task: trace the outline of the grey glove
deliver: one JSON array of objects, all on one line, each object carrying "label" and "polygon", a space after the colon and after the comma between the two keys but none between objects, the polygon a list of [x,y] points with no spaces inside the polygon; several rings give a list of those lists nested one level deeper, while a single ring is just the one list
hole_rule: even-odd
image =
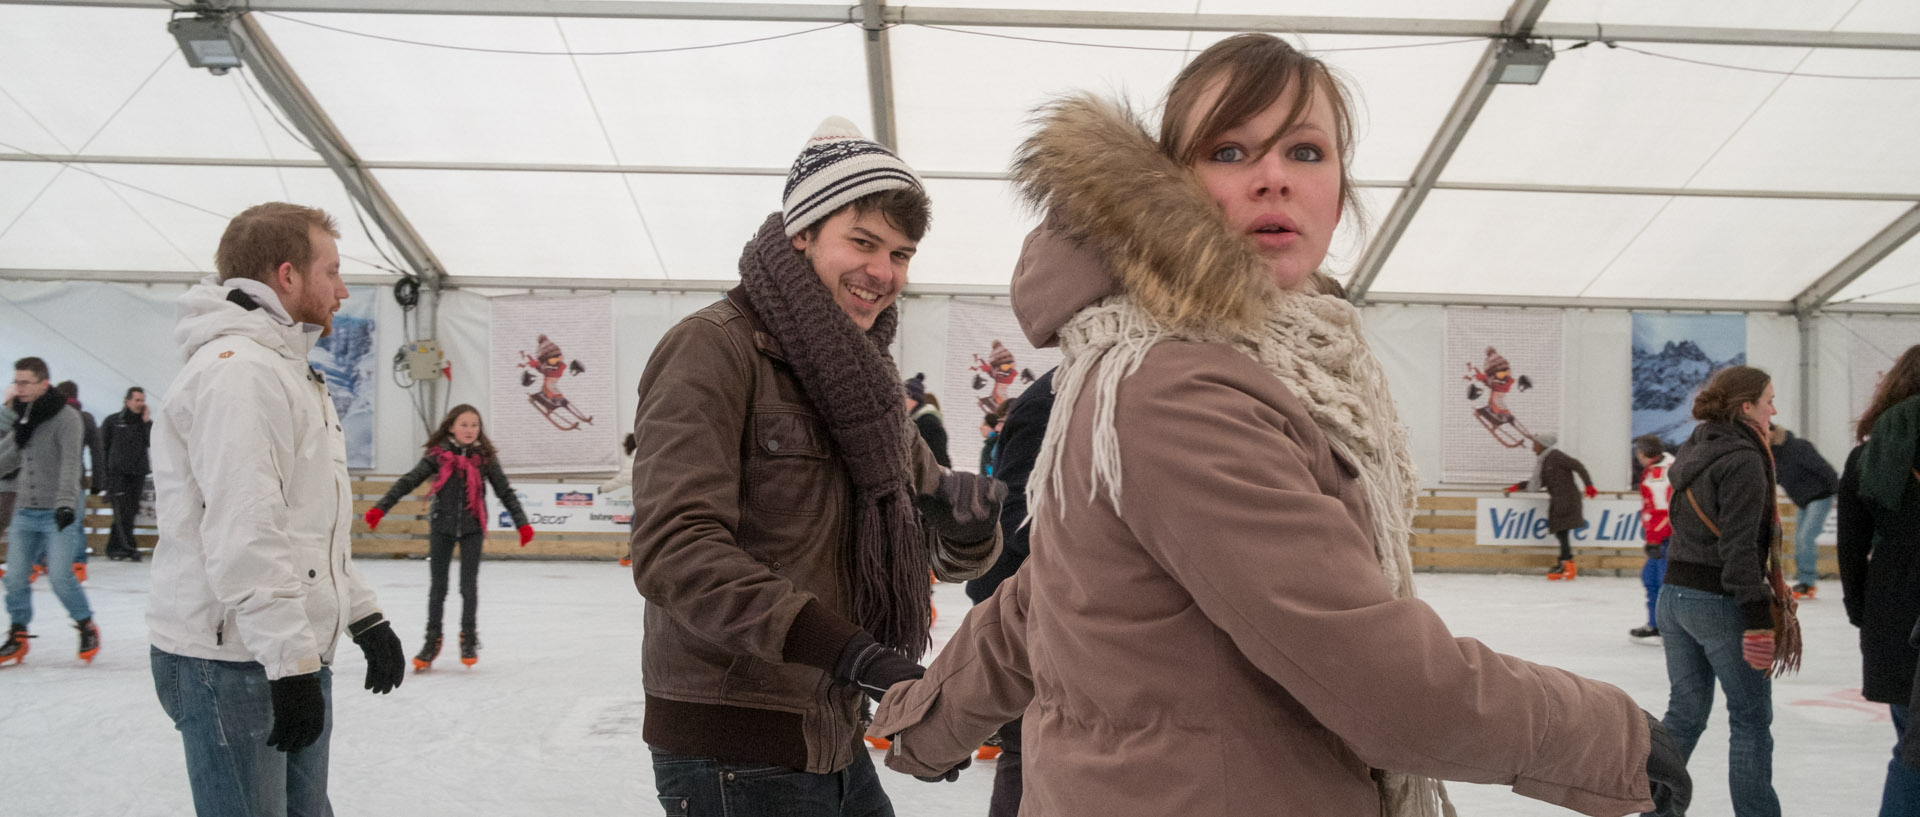
[{"label": "grey glove", "polygon": [[917,497],[916,504],[928,529],[943,539],[956,544],[968,544],[980,542],[990,537],[998,530],[1000,511],[1007,494],[1007,484],[995,479],[970,472],[943,471],[934,493]]},{"label": "grey glove", "polygon": [[1644,713],[1648,721],[1650,736],[1650,752],[1647,763],[1651,794],[1656,807],[1653,813],[1662,817],[1684,817],[1691,798],[1692,787],[1685,761],[1662,722],[1648,713]]}]

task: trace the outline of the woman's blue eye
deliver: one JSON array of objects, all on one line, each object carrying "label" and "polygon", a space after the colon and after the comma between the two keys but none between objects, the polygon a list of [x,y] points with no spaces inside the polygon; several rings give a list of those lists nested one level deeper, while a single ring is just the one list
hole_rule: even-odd
[{"label": "woman's blue eye", "polygon": [[1212,161],[1229,163],[1241,161],[1245,158],[1245,153],[1240,147],[1230,145],[1217,148],[1210,157]]},{"label": "woman's blue eye", "polygon": [[1290,151],[1291,157],[1296,161],[1311,162],[1318,162],[1324,158],[1324,153],[1319,147],[1311,145],[1298,145]]}]

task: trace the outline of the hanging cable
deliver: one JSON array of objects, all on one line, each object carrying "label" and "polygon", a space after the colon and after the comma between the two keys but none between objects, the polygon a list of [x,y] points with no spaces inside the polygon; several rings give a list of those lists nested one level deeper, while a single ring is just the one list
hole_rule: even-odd
[{"label": "hanging cable", "polygon": [[[1045,44],[1111,49],[1172,53],[1187,53],[1190,48],[1142,46],[1048,39],[920,23],[906,23],[916,27],[952,33]],[[1441,41],[1409,43],[1395,45],[1363,46],[1344,48],[1313,48],[1311,53],[1318,54],[1435,47],[1469,43],[1485,43],[1488,38],[1476,37]]]},{"label": "hanging cable", "polygon": [[1701,66],[1745,72],[1798,78],[1865,81],[1920,81],[1920,75],[1865,75],[1820,73],[1760,68],[1697,59],[1656,52],[1607,40],[1585,40],[1558,50],[1560,54],[1599,43],[1607,47],[1644,56]]}]

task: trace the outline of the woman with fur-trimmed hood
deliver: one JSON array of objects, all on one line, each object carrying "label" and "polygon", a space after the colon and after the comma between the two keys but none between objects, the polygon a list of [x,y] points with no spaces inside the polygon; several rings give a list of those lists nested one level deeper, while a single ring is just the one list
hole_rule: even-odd
[{"label": "woman with fur-trimmed hood", "polygon": [[1035,346],[1061,346],[1053,412],[1030,487],[1034,551],[1023,569],[971,612],[923,679],[893,686],[868,734],[893,738],[887,766],[928,778],[946,777],[1002,723],[1025,712],[1025,815],[1305,814],[1326,815],[1451,815],[1438,779],[1508,784],[1521,794],[1598,816],[1686,806],[1689,789],[1683,763],[1660,727],[1620,689],[1459,640],[1414,592],[1407,546],[1417,483],[1405,433],[1352,305],[1328,294],[1317,271],[1342,212],[1352,204],[1346,95],[1324,65],[1268,35],[1239,35],[1201,53],[1171,86],[1158,141],[1118,104],[1081,96],[1047,105],[1015,162],[1016,183],[1046,219],[1027,239],[1011,286],[1016,315]]}]

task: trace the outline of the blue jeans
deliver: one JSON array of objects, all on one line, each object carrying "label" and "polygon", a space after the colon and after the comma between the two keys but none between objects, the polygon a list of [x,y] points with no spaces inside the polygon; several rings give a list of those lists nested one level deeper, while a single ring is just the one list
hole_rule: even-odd
[{"label": "blue jeans", "polygon": [[656,786],[661,806],[668,817],[893,817],[894,811],[864,747],[858,748],[850,765],[838,773],[814,774],[762,763],[735,763],[709,758],[674,755],[655,750],[652,754]]},{"label": "blue jeans", "polygon": [[1896,740],[1883,789],[1883,797],[1879,813],[1880,817],[1913,817],[1920,814],[1920,771],[1907,766],[1901,759],[1904,744],[1907,739],[1906,729],[1908,714],[1908,706],[1895,704],[1890,706],[1896,734]]},{"label": "blue jeans", "polygon": [[27,625],[32,619],[32,594],[30,582],[33,565],[44,557],[47,561],[49,581],[55,594],[75,621],[91,618],[92,614],[86,596],[73,571],[78,549],[84,540],[72,534],[81,526],[77,520],[65,531],[57,530],[52,509],[15,509],[9,530],[8,570],[4,581],[7,609],[12,625]]},{"label": "blue jeans", "polygon": [[1797,577],[1795,583],[1815,586],[1818,580],[1816,541],[1835,502],[1834,497],[1829,497],[1813,500],[1798,508],[1796,518],[1795,550]]},{"label": "blue jeans", "polygon": [[1662,586],[1667,565],[1666,557],[1660,558],[1648,558],[1643,566],[1641,576],[1646,592],[1648,615],[1648,626],[1659,630],[1657,614],[1657,601]]},{"label": "blue jeans", "polygon": [[326,726],[316,743],[296,752],[283,753],[265,744],[273,724],[270,687],[262,665],[252,662],[231,662],[186,657],[151,648],[150,659],[156,692],[163,708],[181,734],[196,813],[202,817],[241,815],[252,817],[329,817],[333,814],[327,794],[329,745],[333,720],[331,712],[331,669],[323,668],[319,674],[327,712]]},{"label": "blue jeans", "polygon": [[1705,591],[1668,584],[1661,589],[1657,610],[1670,683],[1669,708],[1663,720],[1682,756],[1689,759],[1706,725],[1713,704],[1715,681],[1726,691],[1729,720],[1729,785],[1735,817],[1778,817],[1782,812],[1772,784],[1771,683],[1762,672],[1747,665],[1742,656],[1743,619],[1734,598]]}]

